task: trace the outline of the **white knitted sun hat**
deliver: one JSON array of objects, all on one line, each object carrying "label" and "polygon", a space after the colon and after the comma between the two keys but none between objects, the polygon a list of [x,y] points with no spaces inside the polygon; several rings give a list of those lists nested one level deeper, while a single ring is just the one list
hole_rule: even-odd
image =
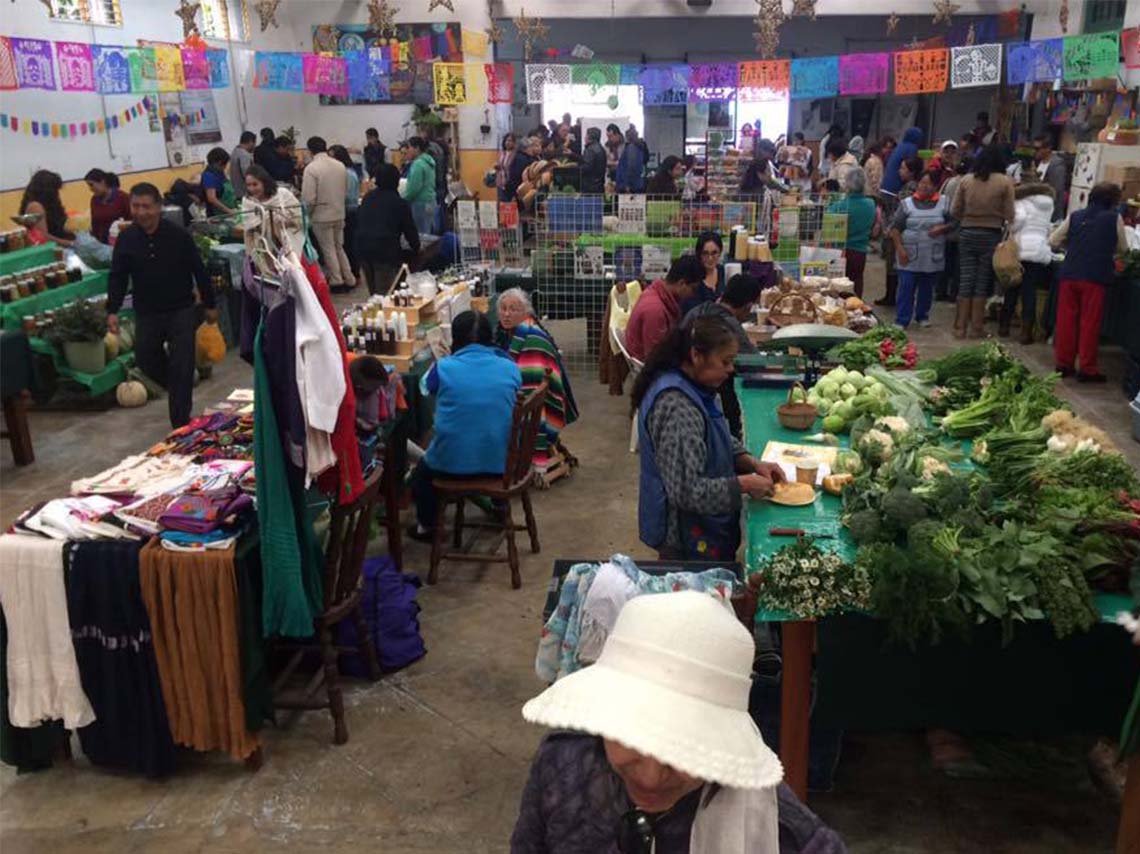
[{"label": "white knitted sun hat", "polygon": [[728,609],[706,593],[689,591],[639,596],[624,606],[596,664],[562,678],[522,708],[525,720],[553,728],[581,731],[613,740],[698,779],[734,788],[756,789],[774,786],[782,780],[782,767],[777,757],[766,745],[748,710],[753,639]]}]

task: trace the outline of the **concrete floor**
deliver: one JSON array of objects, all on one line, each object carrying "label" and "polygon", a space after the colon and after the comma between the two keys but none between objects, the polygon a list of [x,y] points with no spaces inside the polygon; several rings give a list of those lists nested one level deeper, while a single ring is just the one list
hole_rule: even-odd
[{"label": "concrete floor", "polygon": [[[607,556],[616,550],[647,557],[636,536],[636,458],[626,452],[628,398],[610,398],[592,375],[575,376],[582,420],[564,435],[582,465],[571,479],[535,497],[543,553],[523,552],[523,589],[511,591],[505,567],[446,565],[436,588],[423,588],[421,624],[429,652],[421,662],[378,683],[353,685],[348,694],[349,744],[335,748],[328,715],[307,712],[284,729],[264,732],[266,764],[255,774],[222,757],[187,754],[180,774],[162,783],[93,769],[82,757],[47,772],[18,777],[11,768],[0,768],[0,847],[4,854],[90,852],[306,851],[453,852],[505,852],[531,755],[543,733],[521,720],[520,705],[541,688],[532,670],[551,561],[558,557]],[[853,852],[1086,852],[1111,850],[1117,817],[1116,805],[1085,784],[1062,788],[1027,781],[954,781],[930,770],[919,734],[866,735],[848,734],[833,793],[813,797],[811,805],[845,837]],[[0,514],[5,524],[32,501],[64,494],[71,479],[96,472],[161,437],[166,429],[165,405],[152,403],[140,410],[32,414],[38,462],[17,470],[4,452]],[[1079,410],[1107,429],[1138,464],[1140,447],[1130,440],[1126,404],[1117,385],[1094,388],[1066,384],[1062,391]],[[232,354],[195,393],[197,409],[250,382],[250,370]],[[950,350],[947,307],[938,305],[933,329],[914,331],[924,355]],[[1048,347],[1014,348],[1038,369],[1051,367]],[[412,542],[407,551],[407,567],[426,574],[427,548]],[[1108,352],[1104,370],[1119,377],[1121,357]]]}]

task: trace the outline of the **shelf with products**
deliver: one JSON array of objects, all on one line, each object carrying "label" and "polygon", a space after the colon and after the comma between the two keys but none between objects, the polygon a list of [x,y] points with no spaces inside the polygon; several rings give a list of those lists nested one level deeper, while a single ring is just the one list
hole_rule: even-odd
[{"label": "shelf with products", "polygon": [[742,151],[734,147],[717,148],[709,144],[706,150],[705,165],[705,177],[706,189],[710,198],[715,201],[726,199],[739,193],[740,184],[748,164],[748,159]]}]

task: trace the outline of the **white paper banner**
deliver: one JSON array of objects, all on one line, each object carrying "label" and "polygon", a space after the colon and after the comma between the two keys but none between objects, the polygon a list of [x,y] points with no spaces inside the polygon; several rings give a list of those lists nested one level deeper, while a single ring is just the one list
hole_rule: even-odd
[{"label": "white paper banner", "polygon": [[543,104],[543,93],[547,85],[560,85],[569,86],[571,82],[571,66],[563,64],[530,64],[525,66],[526,80],[527,104]]},{"label": "white paper banner", "polygon": [[999,85],[1002,83],[1002,43],[975,45],[951,48],[951,78],[950,85],[952,89]]}]

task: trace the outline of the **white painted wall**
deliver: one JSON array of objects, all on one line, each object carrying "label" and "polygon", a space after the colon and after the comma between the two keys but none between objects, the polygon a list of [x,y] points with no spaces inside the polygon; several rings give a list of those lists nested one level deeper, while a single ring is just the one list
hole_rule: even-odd
[{"label": "white painted wall", "polygon": [[[6,130],[0,132],[0,189],[22,188],[34,170],[44,168],[59,172],[66,181],[80,178],[93,166],[121,173],[167,167],[168,163],[162,132],[151,133],[145,119],[133,121],[103,135],[73,139],[35,137]],[[125,24],[121,27],[104,27],[51,20],[40,0],[16,0],[0,6],[0,31],[10,36],[118,45],[134,45],[138,39],[177,42],[182,40],[181,21],[172,13],[178,4],[172,0],[120,0]],[[74,122],[92,120],[123,110],[140,101],[141,95],[101,96],[95,93],[51,92],[36,90],[0,91],[0,111],[25,118],[55,122]],[[232,148],[241,129],[240,106],[235,88],[215,90],[214,94],[225,145]],[[211,42],[214,47],[226,46],[224,42]]]}]

